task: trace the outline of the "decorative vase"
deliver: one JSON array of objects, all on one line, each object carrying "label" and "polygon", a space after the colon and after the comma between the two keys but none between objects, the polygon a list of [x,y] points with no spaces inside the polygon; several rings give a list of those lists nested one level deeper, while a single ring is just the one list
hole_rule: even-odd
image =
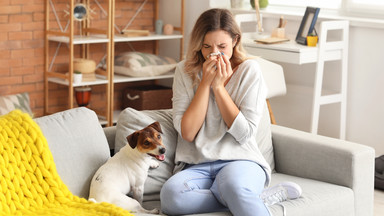
[{"label": "decorative vase", "polygon": [[163,31],[164,35],[172,35],[173,33],[174,28],[173,25],[169,24],[165,24],[163,28]]},{"label": "decorative vase", "polygon": [[89,103],[91,96],[91,88],[89,87],[77,87],[79,88],[75,88],[75,91],[76,101],[79,107],[83,106],[87,107]]},{"label": "decorative vase", "polygon": [[163,21],[159,19],[160,20],[156,20],[155,27],[155,32],[157,35],[161,35],[163,32]]},{"label": "decorative vase", "polygon": [[75,72],[73,75],[73,83],[76,84],[80,84],[82,81],[82,73]]},{"label": "decorative vase", "polygon": [[[268,0],[259,0],[259,5],[260,9],[266,8],[267,7],[269,3]],[[254,0],[250,0],[251,5],[253,9],[255,9],[255,5]]]}]

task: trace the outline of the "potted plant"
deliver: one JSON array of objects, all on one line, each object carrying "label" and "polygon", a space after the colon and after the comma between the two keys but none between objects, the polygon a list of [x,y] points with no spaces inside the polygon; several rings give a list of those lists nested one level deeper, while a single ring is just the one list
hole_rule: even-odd
[{"label": "potted plant", "polygon": [[[259,8],[262,9],[267,7],[269,3],[268,0],[256,0],[257,1],[259,1]],[[251,5],[253,9],[255,9],[255,0],[254,0],[250,0]]]},{"label": "potted plant", "polygon": [[307,39],[307,46],[313,46],[313,47],[317,46],[318,38],[318,34],[317,36],[316,32],[311,32],[313,33],[308,34]]},{"label": "potted plant", "polygon": [[73,80],[74,84],[80,84],[82,81],[82,73],[79,71],[75,70],[74,73]]}]

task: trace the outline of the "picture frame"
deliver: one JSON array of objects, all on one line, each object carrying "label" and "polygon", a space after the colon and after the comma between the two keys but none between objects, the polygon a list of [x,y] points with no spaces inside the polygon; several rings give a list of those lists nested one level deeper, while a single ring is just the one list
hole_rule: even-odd
[{"label": "picture frame", "polygon": [[304,15],[298,32],[296,38],[296,42],[300,44],[307,45],[307,36],[314,31],[315,25],[318,17],[319,11],[320,13],[320,8],[311,7],[307,7]]}]

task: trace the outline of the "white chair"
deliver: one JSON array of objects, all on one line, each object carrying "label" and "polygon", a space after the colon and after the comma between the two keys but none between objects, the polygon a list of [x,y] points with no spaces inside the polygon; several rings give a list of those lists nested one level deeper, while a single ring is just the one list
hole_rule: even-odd
[{"label": "white chair", "polygon": [[[266,82],[268,88],[267,103],[272,124],[276,124],[275,118],[273,114],[269,99],[277,96],[281,96],[286,94],[286,87],[283,69],[280,65],[266,60],[261,58],[256,58],[259,63],[263,74],[264,79]],[[236,14],[234,17],[237,24],[240,28],[243,35],[243,39],[248,38],[252,38],[256,34],[261,33],[258,31],[257,16],[254,12],[253,14]]]},{"label": "white chair", "polygon": [[269,99],[274,97],[281,96],[285,95],[287,90],[286,91],[286,87],[284,75],[282,66],[259,57],[255,59],[258,61],[258,62],[260,66],[263,76],[264,79],[268,88],[267,99],[267,103],[269,111],[271,122],[272,124],[276,124],[275,118],[273,114]]},{"label": "white chair", "polygon": [[[264,79],[266,82],[268,89],[267,99],[267,103],[272,124],[277,124],[274,116],[272,110],[269,100],[271,98],[279,96],[282,96],[286,94],[286,87],[283,69],[280,65],[258,57],[257,60],[261,68],[263,75]],[[257,17],[256,12],[252,14],[236,14],[234,17],[237,24],[240,28],[243,35],[243,39],[255,37],[255,34],[262,33],[258,31]],[[260,23],[262,20],[260,18]]]}]

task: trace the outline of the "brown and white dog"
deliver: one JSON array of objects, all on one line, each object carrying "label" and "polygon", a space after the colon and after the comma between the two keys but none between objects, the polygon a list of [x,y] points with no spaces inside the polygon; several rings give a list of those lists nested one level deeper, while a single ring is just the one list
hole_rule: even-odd
[{"label": "brown and white dog", "polygon": [[[166,150],[162,142],[161,134],[162,132],[159,122],[155,122],[150,125],[127,136],[128,145],[125,146],[97,170],[91,182],[89,200],[96,202],[105,202],[112,203],[124,209],[136,212],[158,214],[159,209],[147,210],[141,206],[143,200],[144,184],[147,177],[149,167],[156,168],[160,165],[154,158],[162,162],[165,158],[164,154]],[[134,199],[133,199],[126,195],[131,192]]]}]

